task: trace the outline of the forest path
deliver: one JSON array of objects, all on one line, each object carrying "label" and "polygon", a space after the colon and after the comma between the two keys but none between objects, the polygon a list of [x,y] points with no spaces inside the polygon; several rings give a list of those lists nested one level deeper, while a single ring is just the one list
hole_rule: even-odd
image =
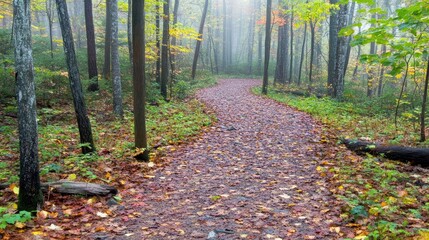
[{"label": "forest path", "polygon": [[170,153],[166,159],[169,163],[154,172],[152,177],[139,186],[141,199],[135,200],[141,214],[138,218],[127,223],[128,229],[133,235],[125,239],[206,239],[218,230],[233,230],[232,234],[218,233],[215,239],[332,239],[339,238],[333,227],[340,222],[339,211],[334,208],[336,201],[327,188],[327,183],[315,170],[323,155],[322,146],[318,143],[320,138],[320,127],[310,116],[266,98],[253,95],[249,88],[261,83],[259,80],[221,80],[217,86],[199,91],[197,97],[215,111],[219,121],[212,129],[199,137],[196,141],[182,146]]}]

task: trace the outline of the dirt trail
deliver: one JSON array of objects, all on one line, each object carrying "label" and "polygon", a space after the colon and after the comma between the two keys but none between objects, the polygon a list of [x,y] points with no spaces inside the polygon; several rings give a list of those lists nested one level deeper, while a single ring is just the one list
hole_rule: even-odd
[{"label": "dirt trail", "polygon": [[[196,96],[216,112],[219,122],[210,130],[194,142],[180,147],[168,156],[169,164],[153,173],[154,178],[149,179],[140,186],[143,203],[138,204],[141,212],[140,218],[127,222],[128,231],[134,234],[126,239],[206,239],[215,235],[217,239],[335,239],[339,237],[334,228],[340,220],[335,205],[336,201],[327,188],[327,184],[319,175],[316,168],[322,157],[323,151],[319,141],[320,128],[307,114],[301,113],[268,99],[256,96],[250,93],[250,88],[261,83],[255,80],[222,80],[217,86],[200,91]],[[226,233],[216,231],[226,229]]]}]

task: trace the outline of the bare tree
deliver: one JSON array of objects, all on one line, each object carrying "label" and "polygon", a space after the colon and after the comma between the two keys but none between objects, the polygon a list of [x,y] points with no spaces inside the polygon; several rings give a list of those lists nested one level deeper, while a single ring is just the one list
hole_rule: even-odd
[{"label": "bare tree", "polygon": [[195,79],[197,65],[199,53],[200,53],[201,43],[202,42],[204,26],[207,13],[208,5],[209,0],[205,0],[205,2],[201,20],[199,30],[199,36],[201,39],[202,40],[197,40],[194,55],[192,69],[192,73],[191,75],[192,79]]},{"label": "bare tree", "polygon": [[118,29],[118,4],[117,0],[111,0],[110,10],[112,27],[111,25],[112,33],[112,40],[111,49],[112,65],[113,101],[113,107],[115,115],[121,118],[123,117],[122,91],[122,88],[120,72],[119,52]]},{"label": "bare tree", "polygon": [[139,148],[144,149],[143,153],[135,157],[139,160],[146,161],[150,160],[147,148],[146,123],[145,108],[146,95],[145,78],[145,35],[144,28],[145,30],[144,7],[144,0],[140,0],[138,1],[132,1],[132,27],[133,59],[133,79],[134,117],[135,148]]},{"label": "bare tree", "polygon": [[67,9],[66,0],[56,0],[58,14],[63,40],[64,51],[66,55],[66,60],[68,69],[70,85],[73,98],[74,106],[77,119],[80,136],[80,141],[82,145],[82,151],[84,154],[89,153],[95,151],[90,122],[87,113],[78,67],[73,41],[73,37],[68,13]]},{"label": "bare tree", "polygon": [[165,0],[163,7],[163,36],[162,41],[161,62],[161,95],[165,98],[163,99],[167,99],[167,87],[169,76],[169,43],[170,39],[169,28],[170,30],[169,23],[169,14],[170,0]]},{"label": "bare tree", "polygon": [[40,184],[38,154],[37,114],[36,111],[36,100],[34,79],[33,66],[32,48],[30,0],[13,0],[14,18],[13,33],[15,48],[15,64],[17,93],[18,113],[19,142],[20,150],[20,188],[18,206],[18,211],[35,211],[41,209],[43,202],[43,195],[41,191]]},{"label": "bare tree", "polygon": [[265,53],[264,68],[264,72],[262,90],[262,94],[266,95],[268,92],[268,71],[270,55],[271,37],[271,18],[272,0],[267,0],[266,15],[265,36]]},{"label": "bare tree", "polygon": [[96,51],[95,38],[93,18],[92,7],[92,0],[84,0],[85,12],[86,33],[87,37],[87,50],[88,66],[88,70],[89,78],[91,82],[87,89],[90,91],[98,91],[99,88],[98,83],[98,75],[97,64]]}]

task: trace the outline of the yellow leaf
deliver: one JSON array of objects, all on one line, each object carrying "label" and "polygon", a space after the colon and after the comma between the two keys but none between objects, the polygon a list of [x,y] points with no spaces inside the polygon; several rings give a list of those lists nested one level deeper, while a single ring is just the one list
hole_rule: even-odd
[{"label": "yellow leaf", "polygon": [[94,198],[91,198],[87,200],[87,204],[91,205],[92,204],[96,202],[97,201],[96,197],[92,197]]},{"label": "yellow leaf", "polygon": [[119,181],[121,185],[125,185],[126,183],[126,181],[125,180],[121,180]]},{"label": "yellow leaf", "polygon": [[343,189],[344,191],[344,187],[342,185],[337,188],[342,191]]},{"label": "yellow leaf", "polygon": [[15,203],[14,202],[11,206],[12,209],[16,210],[18,207],[19,206]]},{"label": "yellow leaf", "polygon": [[20,222],[17,222],[13,225],[16,225],[14,226],[20,229],[24,228],[26,225],[24,223]]},{"label": "yellow leaf", "polygon": [[76,174],[71,174],[68,176],[68,180],[72,181],[76,179],[77,175],[76,177]]},{"label": "yellow leaf", "polygon": [[41,231],[33,231],[32,234],[36,236],[44,235],[45,234]]},{"label": "yellow leaf", "polygon": [[42,210],[42,211],[37,212],[37,217],[42,219],[46,219],[48,217],[49,213],[46,211]]},{"label": "yellow leaf", "polygon": [[105,178],[109,180],[111,179],[111,174],[112,173],[108,172],[105,174]]},{"label": "yellow leaf", "polygon": [[65,210],[63,211],[64,215],[67,215],[65,216],[70,215],[68,216],[72,215],[72,210],[70,209]]},{"label": "yellow leaf", "polygon": [[16,185],[13,189],[13,193],[17,195],[19,194],[19,187],[16,187]]}]

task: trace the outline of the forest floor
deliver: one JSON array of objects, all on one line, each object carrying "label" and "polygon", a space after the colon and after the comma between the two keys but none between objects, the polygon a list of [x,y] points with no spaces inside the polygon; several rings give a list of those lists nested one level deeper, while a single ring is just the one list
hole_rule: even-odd
[{"label": "forest floor", "polygon": [[199,91],[197,97],[216,113],[219,122],[211,130],[200,136],[197,140],[178,149],[164,159],[167,164],[151,173],[153,177],[141,183],[135,193],[140,199],[129,194],[124,199],[128,206],[138,205],[141,215],[127,222],[129,237],[133,239],[204,239],[216,235],[221,239],[259,239],[263,238],[332,239],[341,237],[347,229],[341,226],[340,211],[336,198],[330,193],[328,184],[320,175],[316,169],[325,156],[320,134],[321,127],[306,114],[298,112],[274,101],[253,95],[249,89],[261,82],[253,80],[222,80],[217,86]]},{"label": "forest floor", "polygon": [[[344,162],[349,161],[359,165],[363,159],[355,155],[328,138],[325,127],[307,114],[270,99],[252,94],[251,88],[260,84],[258,80],[233,79],[220,81],[217,86],[201,90],[195,96],[217,115],[217,123],[206,129],[192,140],[182,145],[165,147],[162,157],[155,160],[155,166],[142,168],[140,163],[123,162],[115,166],[109,166],[113,172],[117,172],[123,179],[118,179],[120,194],[119,204],[106,198],[84,198],[53,195],[45,216],[39,216],[32,227],[20,230],[7,236],[11,239],[338,239],[351,238],[362,239],[368,235],[366,225],[375,219],[375,214],[360,221],[343,213],[351,210],[338,196],[344,194],[344,187],[360,193],[367,192],[354,186],[332,181],[339,175],[335,162],[339,154]],[[346,175],[358,174],[356,178],[361,178],[363,174],[353,172]],[[392,203],[377,202],[385,207]],[[413,219],[422,227],[421,219]],[[403,197],[410,198],[402,189]],[[365,186],[373,182],[365,181]]]},{"label": "forest floor", "polygon": [[[138,218],[127,219],[125,232],[129,239],[205,239],[216,234],[219,239],[333,239],[345,237],[351,230],[341,224],[340,213],[340,204],[329,190],[329,185],[316,169],[327,156],[327,151],[321,143],[321,126],[308,115],[294,110],[272,100],[256,96],[250,92],[250,88],[261,82],[253,80],[221,80],[218,86],[199,91],[197,98],[206,103],[217,115],[218,123],[195,141],[181,147],[164,158],[165,166],[152,172],[150,178],[140,183],[132,193],[124,194],[124,204],[129,212],[137,212]],[[123,216],[118,218],[118,225],[124,220]]]}]

